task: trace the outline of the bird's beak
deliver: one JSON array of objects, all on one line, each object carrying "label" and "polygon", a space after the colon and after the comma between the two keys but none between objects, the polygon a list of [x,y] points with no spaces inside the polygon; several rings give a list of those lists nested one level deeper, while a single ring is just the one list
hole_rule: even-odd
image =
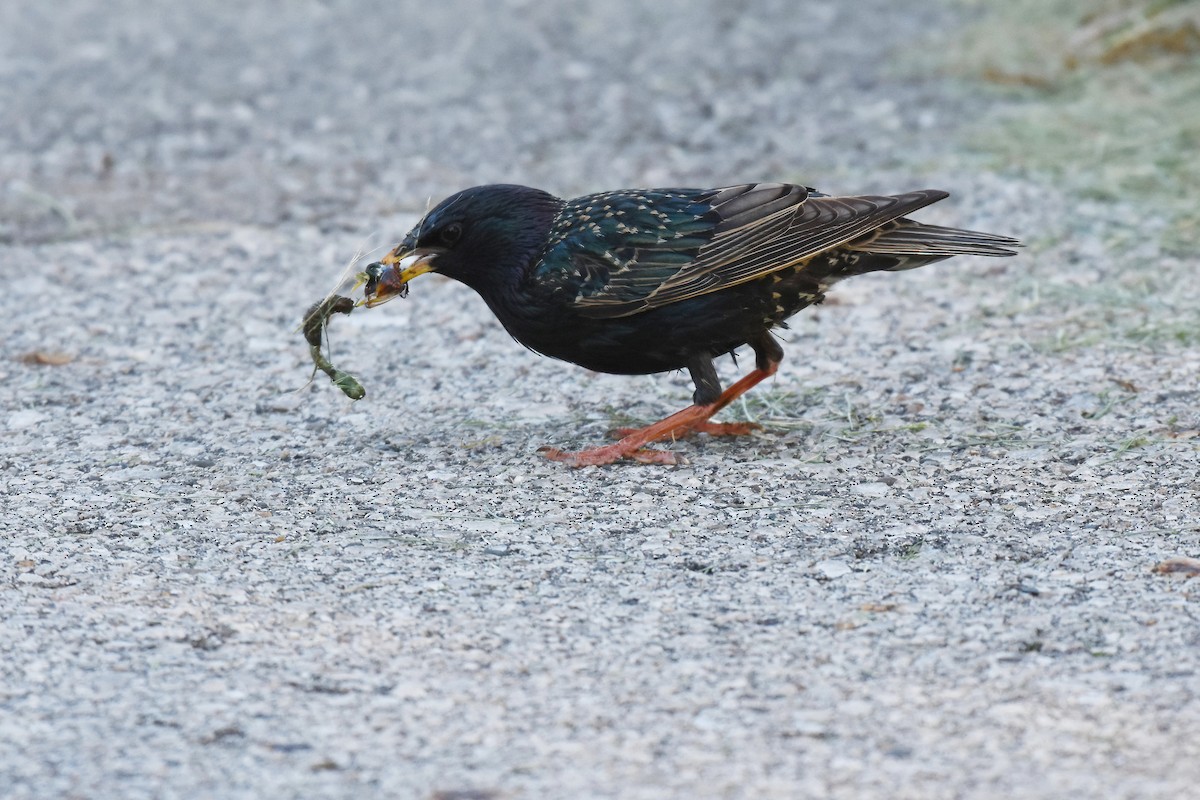
[{"label": "bird's beak", "polygon": [[368,271],[365,282],[364,299],[362,303],[369,308],[382,304],[393,297],[407,295],[407,283],[417,276],[435,270],[434,262],[441,251],[432,249],[405,250],[402,244],[372,266],[377,268],[375,275]]}]

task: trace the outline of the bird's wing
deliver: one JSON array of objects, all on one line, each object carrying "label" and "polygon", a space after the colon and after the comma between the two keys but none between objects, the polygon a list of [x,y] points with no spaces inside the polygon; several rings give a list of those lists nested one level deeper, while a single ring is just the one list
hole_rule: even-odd
[{"label": "bird's wing", "polygon": [[827,197],[803,186],[759,183],[709,190],[674,189],[621,192],[590,196],[571,201],[565,209],[541,264],[569,264],[577,294],[574,305],[581,313],[595,317],[624,317],[743,283],[783,269],[799,266],[816,254],[864,236],[880,226],[947,196],[944,192],[928,190],[893,196]]}]

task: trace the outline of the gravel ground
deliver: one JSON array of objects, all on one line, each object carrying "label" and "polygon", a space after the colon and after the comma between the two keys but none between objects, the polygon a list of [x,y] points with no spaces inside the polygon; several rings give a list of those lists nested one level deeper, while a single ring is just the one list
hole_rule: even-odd
[{"label": "gravel ground", "polygon": [[[551,4],[356,2],[164,4],[65,0],[44,11],[11,4],[0,10],[0,263],[6,331],[0,370],[0,795],[7,797],[396,797],[469,799],[535,797],[1184,797],[1200,779],[1200,582],[1152,571],[1164,558],[1200,555],[1200,362],[1196,260],[1161,250],[1150,210],[1063,196],[1050,184],[982,170],[955,133],[995,102],[942,79],[897,73],[893,57],[955,34],[949,9],[883,2],[611,2],[568,11]],[[779,376],[732,411],[767,428],[740,442],[702,438],[677,444],[688,466],[566,469],[537,457],[538,445],[594,445],[616,424],[659,418],[689,402],[686,377],[614,378],[539,358],[514,345],[466,288],[423,278],[408,298],[331,324],[335,361],[361,378],[369,397],[353,405],[323,379],[305,387],[310,365],[296,324],[357,251],[394,243],[427,202],[470,184],[507,179],[566,193],[634,186],[794,178],[836,193],[942,187],[955,195],[921,218],[1022,236],[1031,246],[1016,260],[958,260],[915,272],[859,278],[791,327]]]}]

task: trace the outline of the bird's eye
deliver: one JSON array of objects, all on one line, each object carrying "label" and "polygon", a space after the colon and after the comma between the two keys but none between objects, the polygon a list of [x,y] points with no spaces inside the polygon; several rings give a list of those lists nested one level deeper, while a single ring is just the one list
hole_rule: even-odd
[{"label": "bird's eye", "polygon": [[448,247],[454,245],[461,238],[462,232],[462,226],[458,223],[451,223],[442,228],[439,234],[439,238],[442,244]]}]

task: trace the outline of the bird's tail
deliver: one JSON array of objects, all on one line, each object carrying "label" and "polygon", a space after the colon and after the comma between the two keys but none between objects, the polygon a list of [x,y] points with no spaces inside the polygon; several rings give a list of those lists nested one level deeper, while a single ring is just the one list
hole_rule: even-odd
[{"label": "bird's tail", "polygon": [[914,268],[956,255],[1001,256],[1014,256],[1020,241],[1010,237],[975,231],[919,223],[907,218],[901,218],[885,225],[863,238],[845,245],[847,249],[879,256],[891,256],[899,262],[887,269],[896,271]]}]

